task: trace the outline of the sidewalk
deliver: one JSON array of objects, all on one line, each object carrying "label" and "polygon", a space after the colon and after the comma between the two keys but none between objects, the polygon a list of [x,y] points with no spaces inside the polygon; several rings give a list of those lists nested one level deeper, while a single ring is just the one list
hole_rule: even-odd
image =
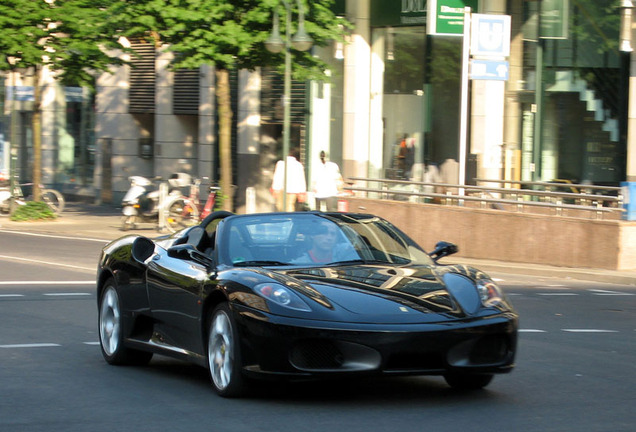
[{"label": "sidewalk", "polygon": [[[99,239],[106,242],[130,234],[136,234],[152,237],[164,234],[160,232],[151,224],[142,224],[137,230],[121,231],[121,208],[104,205],[98,205],[76,202],[68,202],[64,211],[60,217],[54,221],[32,222],[16,222],[10,221],[9,217],[0,217],[0,231],[11,231]],[[458,256],[445,258],[442,262],[472,265],[489,273],[497,273],[514,274],[534,276],[567,278],[597,282],[630,285],[636,286],[636,271],[619,271],[596,269],[558,267],[543,265],[520,263],[503,262],[465,258]]]}]

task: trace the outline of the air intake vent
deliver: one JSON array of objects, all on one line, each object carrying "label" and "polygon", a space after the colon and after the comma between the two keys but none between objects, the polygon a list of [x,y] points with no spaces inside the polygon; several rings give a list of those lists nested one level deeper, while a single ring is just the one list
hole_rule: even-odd
[{"label": "air intake vent", "polygon": [[199,106],[199,92],[200,86],[199,73],[199,69],[180,69],[175,71],[174,75],[173,108],[173,114],[178,115],[197,115]]},{"label": "air intake vent", "polygon": [[156,90],[155,69],[155,49],[154,44],[140,41],[131,41],[131,45],[137,55],[132,58],[130,74],[129,105],[129,112],[135,114],[155,113],[155,94]]},{"label": "air intake vent", "polygon": [[[262,120],[266,122],[279,123],[283,123],[284,109],[283,103],[284,89],[284,77],[274,70],[264,68],[262,71],[261,94],[261,112]],[[306,83],[292,80],[291,85],[291,93],[290,97],[291,101],[290,118],[291,123],[297,123],[301,124],[305,122],[306,106]]]}]

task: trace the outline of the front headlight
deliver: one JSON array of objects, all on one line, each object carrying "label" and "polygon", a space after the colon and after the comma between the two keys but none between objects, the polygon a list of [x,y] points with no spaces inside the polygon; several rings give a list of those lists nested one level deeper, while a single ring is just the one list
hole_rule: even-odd
[{"label": "front headlight", "polygon": [[305,311],[311,311],[308,305],[292,290],[278,283],[263,283],[255,286],[254,291],[264,298],[272,302],[281,306],[296,310]]},{"label": "front headlight", "polygon": [[502,290],[497,286],[495,282],[489,279],[481,279],[476,282],[476,286],[482,305],[487,307],[495,305],[503,301],[504,296]]}]

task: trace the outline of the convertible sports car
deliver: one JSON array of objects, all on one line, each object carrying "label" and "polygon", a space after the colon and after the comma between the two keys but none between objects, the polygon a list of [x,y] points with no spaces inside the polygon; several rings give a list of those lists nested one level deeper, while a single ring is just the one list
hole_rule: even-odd
[{"label": "convertible sports car", "polygon": [[110,364],[145,364],[156,353],[190,361],[208,368],[215,390],[223,397],[241,396],[253,378],[307,379],[370,374],[413,375],[442,375],[452,387],[473,389],[487,386],[495,374],[509,372],[513,368],[517,342],[518,316],[498,285],[482,271],[462,265],[440,265],[437,260],[458,251],[455,245],[441,241],[429,255],[400,230],[382,218],[366,214],[305,212],[237,215],[226,212],[214,212],[199,225],[154,240],[130,234],[105,246],[98,265],[97,286],[99,335],[103,356]]}]

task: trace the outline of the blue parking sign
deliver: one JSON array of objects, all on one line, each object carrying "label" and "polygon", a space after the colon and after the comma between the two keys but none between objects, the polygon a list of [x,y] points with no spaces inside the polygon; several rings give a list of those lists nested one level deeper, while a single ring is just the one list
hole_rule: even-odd
[{"label": "blue parking sign", "polygon": [[510,55],[511,16],[507,15],[483,14],[472,14],[471,42],[471,54],[474,56],[504,58]]}]

